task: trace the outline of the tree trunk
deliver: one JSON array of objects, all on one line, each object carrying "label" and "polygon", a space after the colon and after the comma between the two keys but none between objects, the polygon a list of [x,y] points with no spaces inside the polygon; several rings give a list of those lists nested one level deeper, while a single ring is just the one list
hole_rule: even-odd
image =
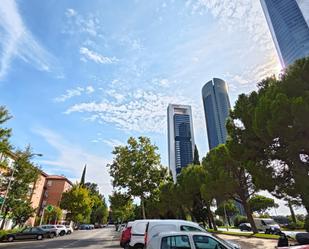
[{"label": "tree trunk", "polygon": [[145,207],[144,203],[144,199],[145,198],[141,197],[141,206],[143,219],[146,219]]},{"label": "tree trunk", "polygon": [[8,212],[8,208],[6,208],[2,218],[1,227],[0,225],[0,230],[3,230],[4,228],[4,224],[5,226],[6,219]]},{"label": "tree trunk", "polygon": [[239,196],[241,200],[242,204],[243,205],[249,222],[251,226],[252,230],[254,234],[258,233],[258,230],[254,221],[251,208],[244,194]]},{"label": "tree trunk", "polygon": [[293,222],[296,223],[297,221],[293,207],[291,201],[288,201],[288,206],[290,210],[291,216]]},{"label": "tree trunk", "polygon": [[212,212],[210,208],[210,204],[208,202],[207,204],[206,208],[207,206],[208,215],[209,219],[212,224],[214,230],[216,231],[218,230],[216,225],[215,222]]},{"label": "tree trunk", "polygon": [[230,216],[227,214],[227,217],[228,225],[231,226]]}]

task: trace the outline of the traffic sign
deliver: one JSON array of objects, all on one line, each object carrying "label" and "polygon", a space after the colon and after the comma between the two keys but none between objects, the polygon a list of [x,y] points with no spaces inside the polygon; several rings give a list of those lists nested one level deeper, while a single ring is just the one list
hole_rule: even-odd
[{"label": "traffic sign", "polygon": [[47,205],[45,209],[49,212],[52,212],[54,208],[52,205],[48,205],[48,207]]}]

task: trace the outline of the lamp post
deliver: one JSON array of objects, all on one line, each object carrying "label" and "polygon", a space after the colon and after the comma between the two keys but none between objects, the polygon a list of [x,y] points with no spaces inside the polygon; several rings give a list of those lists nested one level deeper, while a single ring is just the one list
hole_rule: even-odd
[{"label": "lamp post", "polygon": [[[11,182],[12,183],[15,171],[15,168],[13,168],[12,171],[12,173],[10,177],[8,185],[3,201],[1,205],[0,212],[1,215],[4,207],[4,205],[6,200],[11,186]],[[30,154],[29,158],[33,156],[37,156],[41,157],[44,155],[39,153],[38,154],[34,153],[32,154]]]}]

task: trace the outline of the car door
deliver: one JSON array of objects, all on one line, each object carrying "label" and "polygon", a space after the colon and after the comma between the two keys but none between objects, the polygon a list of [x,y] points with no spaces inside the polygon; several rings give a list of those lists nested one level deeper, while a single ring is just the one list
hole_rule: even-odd
[{"label": "car door", "polygon": [[37,228],[31,228],[31,233],[29,234],[29,238],[34,239],[36,239],[38,234],[41,234],[41,230]]},{"label": "car door", "polygon": [[217,240],[216,239],[206,235],[193,235],[193,240],[195,248],[196,249],[228,249],[228,247],[227,247]]},{"label": "car door", "polygon": [[27,228],[25,229],[19,233],[17,234],[16,235],[16,239],[29,239],[29,238],[31,234],[31,228]]}]

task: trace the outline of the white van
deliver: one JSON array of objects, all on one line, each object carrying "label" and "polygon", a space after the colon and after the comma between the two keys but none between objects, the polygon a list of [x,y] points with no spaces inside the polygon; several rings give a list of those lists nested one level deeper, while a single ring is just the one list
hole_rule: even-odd
[{"label": "white van", "polygon": [[145,235],[146,227],[148,223],[151,220],[146,220],[136,220],[132,223],[131,234],[131,238],[129,243],[129,247],[131,248],[138,249],[143,249],[144,247]]},{"label": "white van", "polygon": [[150,220],[147,225],[146,229],[145,240],[146,247],[148,243],[151,239],[152,237],[157,235],[162,232],[176,232],[180,231],[189,232],[199,232],[208,233],[206,230],[199,226],[199,224],[190,221],[182,220]]},{"label": "white van", "polygon": [[254,218],[254,222],[256,226],[259,231],[264,231],[265,233],[269,233],[278,234],[276,233],[280,232],[280,227],[278,223],[276,223],[273,219],[269,218]]}]

